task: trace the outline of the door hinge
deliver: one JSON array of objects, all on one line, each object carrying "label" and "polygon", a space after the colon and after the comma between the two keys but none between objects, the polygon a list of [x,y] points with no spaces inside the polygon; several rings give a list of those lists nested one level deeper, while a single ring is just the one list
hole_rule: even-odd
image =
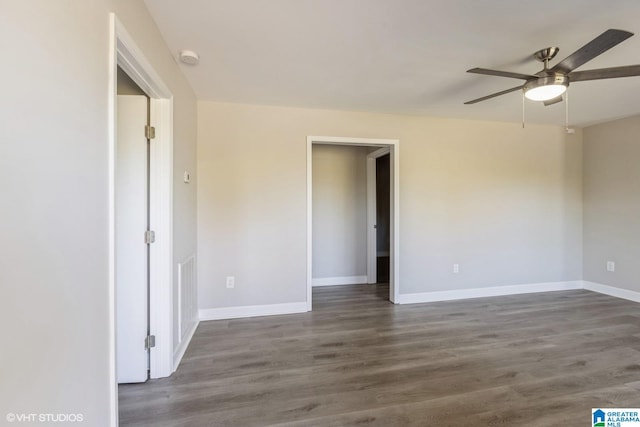
[{"label": "door hinge", "polygon": [[147,230],[145,233],[145,242],[146,244],[150,244],[155,242],[155,232],[151,230]]},{"label": "door hinge", "polygon": [[148,125],[146,125],[145,128],[145,137],[148,139],[154,139],[155,137],[155,127]]},{"label": "door hinge", "polygon": [[150,335],[145,338],[145,350],[147,350],[155,347],[156,343],[155,342],[155,335]]}]

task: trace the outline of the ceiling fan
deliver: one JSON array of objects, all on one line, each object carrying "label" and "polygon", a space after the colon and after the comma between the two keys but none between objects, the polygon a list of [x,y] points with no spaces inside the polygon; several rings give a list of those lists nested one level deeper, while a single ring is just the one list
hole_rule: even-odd
[{"label": "ceiling fan", "polygon": [[474,68],[467,71],[471,73],[519,79],[524,80],[524,84],[479,98],[464,103],[473,104],[522,89],[526,98],[536,101],[543,101],[544,105],[548,106],[562,101],[562,95],[566,90],[570,83],[584,81],[625,77],[640,76],[640,65],[634,65],[579,71],[574,70],[632,36],[634,34],[625,30],[609,29],[557,64],[549,69],[549,61],[553,59],[560,50],[556,47],[551,47],[538,51],[533,55],[536,59],[544,64],[544,69],[535,74],[524,74],[480,68]]}]

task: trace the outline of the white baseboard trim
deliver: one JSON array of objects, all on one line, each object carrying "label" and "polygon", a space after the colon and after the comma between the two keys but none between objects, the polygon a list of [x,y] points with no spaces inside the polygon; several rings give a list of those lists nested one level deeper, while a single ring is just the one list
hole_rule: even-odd
[{"label": "white baseboard trim", "polygon": [[628,300],[640,303],[640,292],[633,291],[625,289],[601,284],[587,281],[583,281],[583,289],[607,295]]},{"label": "white baseboard trim", "polygon": [[[497,296],[515,295],[520,294],[574,290],[583,289],[640,303],[640,292],[633,291],[587,281],[578,280],[576,281],[550,282],[468,289],[407,294],[400,294],[396,303],[403,304],[425,303]],[[306,302],[293,303],[230,307],[199,310],[199,321],[217,320],[300,313],[309,311]],[[197,322],[174,354],[174,370],[177,368],[197,327]],[[363,283],[361,280],[356,283]]]},{"label": "white baseboard trim", "polygon": [[307,302],[298,302],[296,303],[273,304],[265,305],[241,306],[206,309],[199,310],[199,317],[200,321],[217,320],[264,316],[300,313],[308,312]]},{"label": "white baseboard trim", "polygon": [[174,356],[173,371],[174,373],[176,371],[183,357],[194,334],[199,324],[199,320],[198,319],[188,331],[184,338],[174,352]]},{"label": "white baseboard trim", "polygon": [[469,289],[465,289],[407,294],[400,294],[397,303],[402,304],[424,303],[433,302],[497,296],[544,292],[561,291],[583,289],[583,281],[566,281],[562,282],[551,282],[516,285]]},{"label": "white baseboard trim", "polygon": [[349,285],[358,284],[364,284],[368,283],[368,278],[365,274],[361,276],[354,276],[336,277],[314,278],[312,280],[312,287],[323,286]]}]

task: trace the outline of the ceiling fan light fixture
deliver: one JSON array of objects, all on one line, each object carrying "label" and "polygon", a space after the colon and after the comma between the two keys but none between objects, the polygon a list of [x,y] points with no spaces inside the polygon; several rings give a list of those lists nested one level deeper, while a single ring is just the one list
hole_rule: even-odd
[{"label": "ceiling fan light fixture", "polygon": [[565,93],[569,83],[568,79],[565,75],[558,74],[551,76],[541,77],[535,80],[532,80],[526,83],[523,88],[525,97],[534,101],[547,101],[558,97]]}]

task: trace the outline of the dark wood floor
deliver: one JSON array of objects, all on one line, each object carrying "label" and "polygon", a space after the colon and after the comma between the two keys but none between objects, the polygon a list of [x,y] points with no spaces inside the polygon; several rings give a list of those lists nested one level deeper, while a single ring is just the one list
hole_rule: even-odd
[{"label": "dark wood floor", "polygon": [[591,407],[640,407],[640,304],[585,291],[570,291],[398,306],[385,301],[389,288],[369,285],[314,288],[314,312],[304,314],[205,322],[201,323],[178,371],[170,378],[120,387],[121,425],[150,426],[464,426],[590,426]]}]

